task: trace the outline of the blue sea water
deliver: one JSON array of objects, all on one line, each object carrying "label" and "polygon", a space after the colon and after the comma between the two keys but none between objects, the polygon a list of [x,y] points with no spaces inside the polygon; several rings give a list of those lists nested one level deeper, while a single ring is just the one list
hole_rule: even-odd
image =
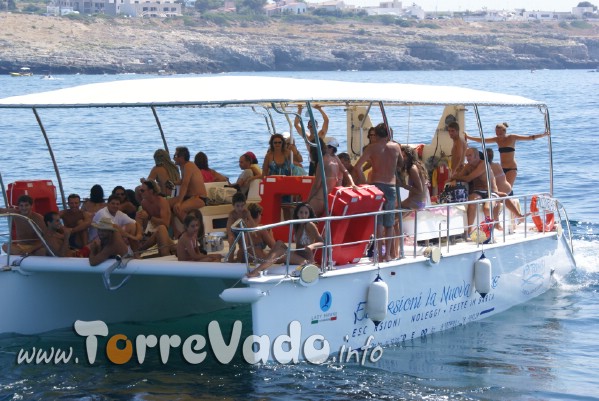
[{"label": "blue sea water", "polygon": [[[599,123],[599,74],[582,70],[560,71],[543,70],[533,71],[337,72],[279,73],[270,75],[381,82],[398,82],[462,86],[520,95],[548,103],[551,115],[555,193],[567,209],[575,234],[574,246],[578,269],[561,280],[558,287],[535,299],[497,316],[388,348],[377,363],[316,366],[307,364],[252,366],[238,359],[225,366],[213,360],[193,367],[174,357],[165,365],[154,354],[143,364],[113,365],[104,358],[97,364],[20,365],[15,362],[20,348],[43,347],[70,347],[83,356],[84,341],[68,329],[38,336],[0,336],[0,400],[194,400],[198,399],[307,400],[321,399],[450,400],[597,400],[599,361],[595,347],[599,339],[599,238],[599,214],[593,202],[599,188],[597,134]],[[153,151],[163,145],[149,110],[82,110],[68,111],[40,110],[63,177],[64,190],[86,196],[92,184],[100,183],[108,193],[116,184],[132,187],[151,169]],[[210,113],[169,112],[158,110],[172,153],[174,146],[187,145],[192,152],[206,151],[212,167],[231,177],[237,177],[237,157],[248,149],[262,156],[269,136],[261,115],[240,113],[238,123],[225,122],[216,109]],[[4,156],[0,161],[0,170],[5,183],[20,179],[55,178],[32,111],[0,110],[0,139]],[[78,76],[58,76],[54,79],[0,77],[0,97],[110,80],[148,78],[144,76]],[[539,161],[543,141],[517,143],[518,185],[546,187],[547,173]],[[114,332],[165,330],[176,333],[205,327],[215,316],[197,316],[159,324],[110,326]],[[406,114],[390,116],[397,138],[402,142],[415,142],[432,134],[412,131],[412,122],[429,118],[435,126],[437,117]],[[485,133],[491,133],[496,122],[509,121],[510,132],[526,134],[541,133],[543,128],[516,114],[483,116]],[[341,116],[332,112],[330,135],[337,136],[343,149],[345,142],[334,126],[345,126]]]}]

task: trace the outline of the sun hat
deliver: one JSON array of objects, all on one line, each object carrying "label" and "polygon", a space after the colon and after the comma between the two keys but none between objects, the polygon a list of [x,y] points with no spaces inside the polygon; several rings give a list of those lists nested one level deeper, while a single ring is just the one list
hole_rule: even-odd
[{"label": "sun hat", "polygon": [[97,223],[92,223],[93,227],[99,230],[105,230],[116,231],[116,229],[111,219],[107,217],[105,217],[100,219]]}]

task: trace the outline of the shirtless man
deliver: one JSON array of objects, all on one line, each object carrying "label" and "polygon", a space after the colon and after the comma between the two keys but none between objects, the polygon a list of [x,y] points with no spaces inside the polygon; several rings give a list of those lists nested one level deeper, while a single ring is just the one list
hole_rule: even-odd
[{"label": "shirtless man", "polygon": [[[349,154],[344,152],[339,154],[338,157],[344,166],[351,176],[355,185],[361,185],[367,182],[362,169],[357,169],[351,164],[351,160]],[[343,186],[350,186],[349,180],[343,180]]]},{"label": "shirtless man", "polygon": [[[328,141],[328,145],[325,146],[323,141],[319,137],[323,154],[323,163],[326,180],[326,188],[329,192],[334,188],[342,185],[344,178],[348,182],[351,187],[356,187],[351,175],[348,172],[339,158],[335,154],[339,144],[335,138],[330,137]],[[320,168],[318,168],[315,175],[315,179],[308,197],[308,202],[314,211],[316,216],[320,216],[326,212],[322,184],[322,176]]]},{"label": "shirtless man", "polygon": [[159,194],[160,189],[155,181],[144,181],[139,190],[142,197],[141,205],[142,209],[136,214],[136,220],[143,228],[144,236],[139,249],[147,249],[156,244],[158,245],[158,251],[161,256],[167,256],[171,254],[171,247],[174,243],[169,236],[168,229],[171,219],[171,210],[167,199]]},{"label": "shirtless man", "polygon": [[206,205],[207,193],[201,171],[194,163],[190,161],[190,154],[187,147],[177,147],[174,156],[175,164],[181,169],[181,183],[176,197],[170,198],[169,202],[174,214],[182,222],[189,211],[200,208]]},{"label": "shirtless man", "polygon": [[467,147],[466,140],[460,136],[460,128],[458,123],[454,121],[448,124],[448,131],[449,135],[453,142],[451,157],[451,165],[450,172],[449,176],[450,180],[454,180],[453,175],[460,169],[464,166],[464,160],[465,154]]},{"label": "shirtless man", "polygon": [[81,201],[80,196],[76,194],[70,194],[67,199],[67,203],[69,208],[60,212],[60,217],[64,223],[64,227],[71,229],[71,234],[69,238],[69,244],[71,248],[77,249],[81,249],[89,242],[88,229],[91,225],[92,220],[90,215],[80,209]]},{"label": "shirtless man", "polygon": [[[375,136],[372,143],[365,148],[362,155],[355,164],[355,168],[360,169],[366,161],[370,161],[372,168],[370,176],[370,182],[383,192],[385,197],[384,210],[394,210],[396,203],[396,177],[395,173],[398,162],[403,165],[403,158],[401,154],[401,145],[390,140],[388,133],[387,127],[384,123],[380,123],[375,128]],[[386,237],[385,244],[387,252],[385,256],[385,261],[391,260],[391,254],[393,239],[393,228],[395,217],[393,213],[388,213],[378,219],[377,236],[380,238]],[[378,255],[382,255],[382,241],[378,242]]]},{"label": "shirtless man", "polygon": [[[11,254],[16,255],[22,255],[26,254],[44,256],[46,252],[40,239],[37,233],[26,219],[15,217],[13,220],[16,232],[16,240],[11,245]],[[18,208],[0,208],[0,213],[18,213],[30,219],[38,226],[41,231],[45,225],[43,216],[38,213],[32,211],[33,199],[27,195],[21,195],[18,199],[17,204]],[[8,253],[8,243],[4,243],[1,248]]]},{"label": "shirtless man", "polygon": [[98,223],[92,223],[92,225],[97,231],[98,235],[89,245],[90,251],[89,262],[91,266],[95,266],[110,258],[114,258],[118,259],[130,253],[130,249],[121,235],[119,230],[115,224],[108,218],[104,217]]},{"label": "shirtless man", "polygon": [[44,215],[44,220],[47,228],[44,231],[44,239],[52,252],[47,251],[47,256],[56,256],[61,257],[74,256],[74,252],[71,250],[69,245],[70,241],[70,237],[72,233],[72,229],[62,225],[59,213],[51,211]]},{"label": "shirtless man", "polygon": [[[317,120],[314,128],[311,119],[307,122],[308,133],[308,137],[307,137],[310,142],[314,142],[316,135],[320,138],[324,139],[328,131],[329,119],[327,115],[323,110],[321,105],[314,105],[313,108],[319,111],[323,117],[323,121],[322,128],[318,131],[318,122]],[[316,172],[316,168],[317,160],[314,159],[314,155],[312,151],[313,148],[309,145],[307,145],[307,148],[310,159],[310,163],[308,175],[314,176]],[[301,136],[303,135],[300,123],[300,116],[302,112],[303,106],[299,103],[296,119],[295,117],[294,125],[297,131]]]},{"label": "shirtless man", "polygon": [[[457,174],[454,178],[456,181],[470,182],[470,191],[469,200],[488,199],[488,185],[487,174],[484,162],[480,158],[477,148],[468,148],[466,151],[466,158],[468,163]],[[475,230],[474,223],[478,204],[468,204],[467,213],[468,226],[467,233],[469,235]],[[490,209],[489,202],[483,203],[483,212],[486,218],[490,218]],[[495,193],[498,191],[494,175],[490,175],[491,180],[490,185],[491,191]],[[498,202],[495,207],[499,206]]]}]

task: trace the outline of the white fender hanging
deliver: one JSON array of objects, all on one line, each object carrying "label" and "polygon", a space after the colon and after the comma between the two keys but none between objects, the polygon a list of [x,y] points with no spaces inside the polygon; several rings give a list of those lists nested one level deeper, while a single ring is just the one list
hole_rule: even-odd
[{"label": "white fender hanging", "polygon": [[478,293],[484,298],[491,290],[492,265],[490,260],[486,258],[483,251],[481,256],[474,264],[474,274],[475,288]]},{"label": "white fender hanging", "polygon": [[376,326],[385,319],[388,305],[388,286],[378,274],[377,278],[369,285],[367,297],[366,310],[368,317],[373,321]]},{"label": "white fender hanging", "polygon": [[266,295],[266,293],[257,288],[228,288],[223,291],[219,296],[223,301],[231,303],[251,303],[255,302],[262,297]]}]

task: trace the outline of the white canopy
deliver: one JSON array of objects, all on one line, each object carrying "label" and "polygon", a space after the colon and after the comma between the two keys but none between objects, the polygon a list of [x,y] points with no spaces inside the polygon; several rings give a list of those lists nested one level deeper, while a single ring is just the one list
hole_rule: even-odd
[{"label": "white canopy", "polygon": [[273,102],[295,103],[309,101],[323,104],[330,103],[382,101],[386,104],[413,105],[446,105],[450,104],[469,105],[542,106],[542,103],[518,96],[455,87],[389,83],[371,83],[256,76],[220,76],[183,77],[170,77],[116,81],[84,85],[70,88],[0,99],[0,108],[34,108],[97,107],[128,107],[194,105],[218,105],[261,104]]}]

